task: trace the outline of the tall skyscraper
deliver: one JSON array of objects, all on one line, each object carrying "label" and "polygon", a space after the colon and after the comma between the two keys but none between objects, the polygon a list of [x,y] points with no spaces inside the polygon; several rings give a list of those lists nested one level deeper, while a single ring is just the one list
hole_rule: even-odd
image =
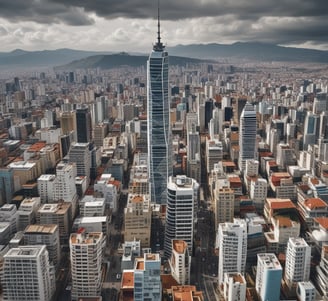
[{"label": "tall skyscraper", "polygon": [[245,171],[246,165],[246,159],[257,159],[256,140],[257,129],[256,112],[254,108],[250,103],[246,103],[246,104],[241,114],[240,119],[239,148],[240,146],[238,166],[241,171]]},{"label": "tall skyscraper", "polygon": [[48,252],[45,245],[41,245],[37,246],[21,246],[18,248],[13,248],[8,251],[4,257],[3,270],[3,276],[1,280],[3,288],[3,300],[18,301],[24,300],[43,301],[50,301],[52,298],[55,291],[55,270],[49,263],[49,259]]},{"label": "tall skyscraper", "polygon": [[76,120],[77,138],[77,142],[82,143],[89,143],[91,140],[92,133],[91,114],[88,108],[81,108],[76,110]]},{"label": "tall skyscraper", "polygon": [[147,62],[147,128],[148,152],[148,160],[151,194],[151,201],[158,203],[166,203],[167,193],[167,180],[173,174],[172,159],[171,135],[170,124],[168,89],[168,53],[164,50],[165,46],[162,44],[160,34],[160,26],[159,9],[158,11],[158,36],[156,44],[155,44]]},{"label": "tall skyscraper", "polygon": [[193,246],[193,238],[195,206],[197,200],[199,185],[194,179],[183,176],[179,176],[175,177],[170,177],[168,182],[167,197],[166,224],[164,246],[164,255],[166,258],[170,258],[172,250],[172,239],[184,240],[188,245],[189,254],[192,254]]},{"label": "tall skyscraper", "polygon": [[219,285],[223,284],[225,272],[226,273],[238,272],[243,274],[245,270],[247,251],[247,225],[245,221],[241,219],[235,219],[233,223],[228,223],[228,222],[219,224],[218,232],[219,250],[219,262],[218,267]]}]

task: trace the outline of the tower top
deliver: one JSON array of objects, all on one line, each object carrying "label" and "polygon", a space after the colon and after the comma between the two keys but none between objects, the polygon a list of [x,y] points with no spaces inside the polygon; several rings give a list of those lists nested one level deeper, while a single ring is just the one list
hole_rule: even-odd
[{"label": "tower top", "polygon": [[163,50],[165,47],[161,41],[160,32],[160,5],[159,0],[158,1],[158,23],[157,27],[158,25],[157,37],[157,41],[155,45],[153,47],[154,51],[163,51]]}]

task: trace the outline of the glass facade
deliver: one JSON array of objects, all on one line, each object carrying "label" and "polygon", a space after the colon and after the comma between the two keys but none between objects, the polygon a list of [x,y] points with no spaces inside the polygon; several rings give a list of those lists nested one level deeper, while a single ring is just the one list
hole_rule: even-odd
[{"label": "glass facade", "polygon": [[162,44],[158,42],[151,53],[147,63],[147,94],[148,98],[147,107],[147,120],[148,160],[150,183],[151,201],[160,204],[165,204],[167,196],[166,190],[168,177],[172,175],[172,142],[169,118],[169,114],[168,81],[168,55]]}]

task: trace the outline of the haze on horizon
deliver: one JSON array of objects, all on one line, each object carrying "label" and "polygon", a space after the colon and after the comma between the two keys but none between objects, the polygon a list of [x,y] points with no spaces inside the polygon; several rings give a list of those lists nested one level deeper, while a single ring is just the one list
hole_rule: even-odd
[{"label": "haze on horizon", "polygon": [[[18,48],[26,50],[37,50],[67,48],[86,50],[144,52],[149,52],[156,38],[157,1],[139,0],[0,0],[0,51],[4,52],[13,50]],[[210,43],[230,44],[239,41],[257,41],[289,46],[328,50],[328,0],[263,0],[259,3],[254,1],[246,0],[167,0],[161,2],[161,30],[162,40],[166,45]]]}]

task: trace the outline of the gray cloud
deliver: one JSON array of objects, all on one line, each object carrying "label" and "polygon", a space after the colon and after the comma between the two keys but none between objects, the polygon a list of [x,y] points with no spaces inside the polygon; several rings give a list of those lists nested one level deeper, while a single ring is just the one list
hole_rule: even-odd
[{"label": "gray cloud", "polygon": [[13,22],[28,21],[33,21],[37,23],[47,24],[56,23],[63,23],[74,26],[83,25],[90,25],[94,23],[94,20],[86,13],[82,7],[68,5],[57,2],[45,0],[0,0],[0,17],[7,19]]},{"label": "gray cloud", "polygon": [[[161,0],[161,18],[164,22],[162,29],[164,38],[172,45],[176,43],[218,42],[251,41],[261,41],[287,45],[306,44],[327,46],[328,42],[328,33],[326,29],[328,25],[328,0],[263,0],[259,1],[251,0]],[[37,40],[40,45],[43,39],[45,43],[54,38],[57,42],[65,36],[64,42],[68,42],[75,37],[69,37],[70,31],[61,32],[60,36],[55,34],[59,29],[50,30],[51,24],[67,29],[67,25],[77,27],[85,24],[89,29],[84,34],[75,31],[75,36],[83,37],[85,41],[98,37],[98,43],[104,42],[121,44],[130,40],[136,42],[134,37],[138,36],[138,42],[143,34],[156,34],[156,23],[154,22],[154,33],[151,31],[153,27],[145,26],[147,19],[155,19],[157,15],[157,1],[141,0],[0,0],[0,17],[11,23],[17,22],[17,30],[22,22],[31,21],[41,24],[47,24],[50,31],[47,32],[39,28],[37,35],[30,32],[26,33],[22,30],[12,33],[11,38],[22,40],[25,34],[25,41],[31,42]],[[119,18],[134,19],[139,27],[131,28],[133,21],[129,20],[123,25],[110,28]],[[107,20],[108,28],[102,23],[103,28],[97,27],[94,21]],[[0,24],[0,37],[8,35],[8,30]],[[88,25],[94,25],[92,31]]]}]

